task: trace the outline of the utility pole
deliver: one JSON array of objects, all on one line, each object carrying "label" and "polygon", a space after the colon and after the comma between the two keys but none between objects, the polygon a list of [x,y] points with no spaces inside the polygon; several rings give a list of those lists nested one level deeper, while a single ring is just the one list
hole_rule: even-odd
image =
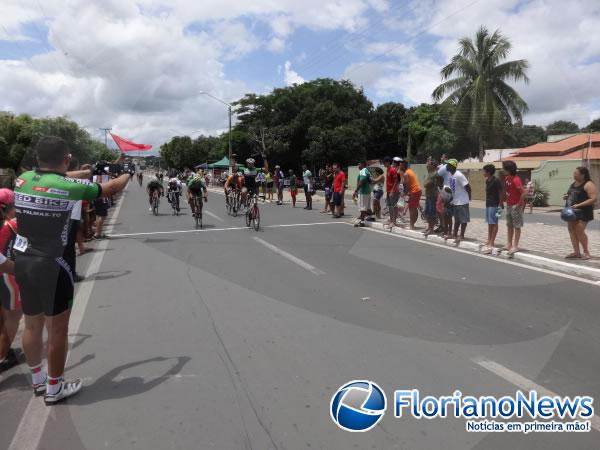
[{"label": "utility pole", "polygon": [[228,107],[229,123],[229,147],[228,151],[229,167],[229,174],[233,174],[232,147],[232,105],[229,103],[209,93],[204,91],[200,91],[199,94],[208,96],[217,101],[223,104]]},{"label": "utility pole", "polygon": [[105,145],[108,149],[107,141],[108,142],[107,136],[108,134],[112,129],[113,128],[99,128],[99,130],[104,131],[105,139]]}]

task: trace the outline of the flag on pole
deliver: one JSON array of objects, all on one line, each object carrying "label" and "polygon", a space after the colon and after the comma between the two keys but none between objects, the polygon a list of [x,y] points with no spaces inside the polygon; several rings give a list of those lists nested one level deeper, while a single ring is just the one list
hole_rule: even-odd
[{"label": "flag on pole", "polygon": [[146,144],[138,144],[114,134],[110,133],[111,136],[115,142],[117,146],[121,152],[138,151],[146,151],[152,149],[152,145]]}]

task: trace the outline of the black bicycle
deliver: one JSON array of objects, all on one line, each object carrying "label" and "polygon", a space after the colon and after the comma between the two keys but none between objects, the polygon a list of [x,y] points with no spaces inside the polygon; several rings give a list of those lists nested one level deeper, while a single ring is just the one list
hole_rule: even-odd
[{"label": "black bicycle", "polygon": [[248,201],[246,213],[246,226],[253,227],[255,231],[259,231],[260,225],[260,213],[258,205],[258,196],[254,192]]},{"label": "black bicycle", "polygon": [[191,201],[191,207],[193,211],[193,216],[195,223],[196,228],[202,228],[203,226],[202,218],[203,200],[202,196],[197,194],[192,194]]},{"label": "black bicycle", "polygon": [[152,204],[152,211],[155,216],[158,216],[159,205],[160,201],[159,199],[159,195],[158,191],[155,190],[153,193]]},{"label": "black bicycle", "polygon": [[169,199],[172,209],[172,214],[178,216],[180,212],[180,196],[179,192],[172,191],[174,192],[168,192]]}]

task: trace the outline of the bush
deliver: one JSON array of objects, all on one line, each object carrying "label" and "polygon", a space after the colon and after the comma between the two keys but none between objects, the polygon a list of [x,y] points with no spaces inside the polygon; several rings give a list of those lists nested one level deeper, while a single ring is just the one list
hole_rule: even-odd
[{"label": "bush", "polygon": [[549,191],[540,184],[538,180],[534,180],[534,193],[533,206],[538,207],[548,207]]}]

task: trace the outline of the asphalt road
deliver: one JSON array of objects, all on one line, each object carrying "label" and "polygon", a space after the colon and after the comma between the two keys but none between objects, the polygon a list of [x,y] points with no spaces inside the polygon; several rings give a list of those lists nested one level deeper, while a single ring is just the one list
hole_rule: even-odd
[{"label": "asphalt road", "polygon": [[367,434],[349,433],[338,429],[329,418],[329,402],[338,387],[356,378],[376,381],[389,395],[396,389],[419,389],[427,395],[450,395],[457,389],[472,395],[513,395],[521,383],[532,383],[560,395],[588,394],[600,399],[600,289],[590,284],[352,226],[318,213],[288,206],[261,205],[263,228],[258,233],[244,228],[243,219],[226,216],[222,196],[210,193],[204,230],[195,231],[188,209],[174,218],[163,201],[159,217],[150,215],[143,188],[130,184],[114,226],[113,238],[100,244],[100,250],[82,258],[80,271],[91,275],[79,287],[72,323],[72,345],[67,374],[84,378],[84,391],[64,404],[47,409],[39,399],[32,401],[23,365],[0,377],[0,448],[89,449],[352,449],[598,449],[599,432],[572,434],[533,433],[529,434],[466,433],[464,419],[394,419],[391,406],[380,424]]}]

